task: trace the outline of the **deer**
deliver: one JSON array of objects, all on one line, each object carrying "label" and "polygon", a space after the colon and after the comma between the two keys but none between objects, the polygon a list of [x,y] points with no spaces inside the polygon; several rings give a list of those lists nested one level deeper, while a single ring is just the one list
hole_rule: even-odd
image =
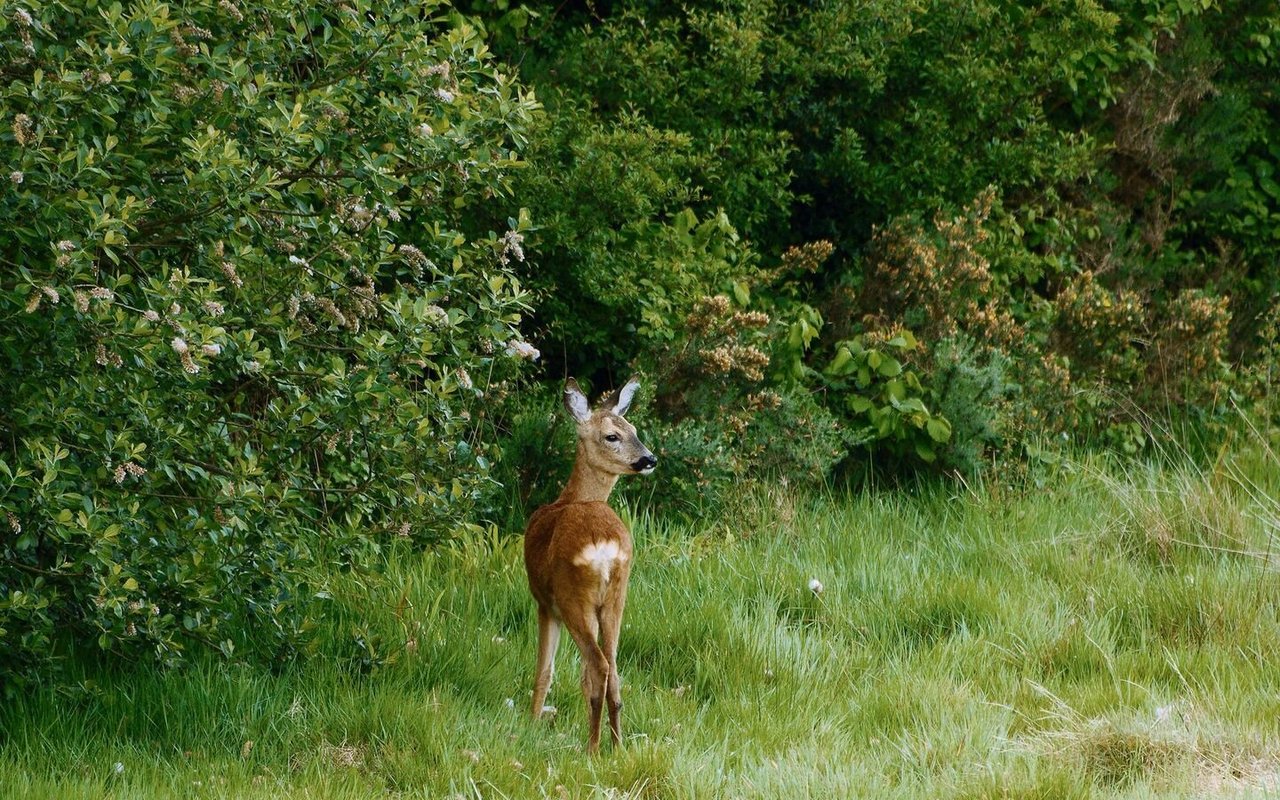
[{"label": "deer", "polygon": [[634,426],[624,418],[640,385],[633,377],[619,389],[605,396],[594,411],[573,377],[567,380],[562,401],[577,428],[577,446],[574,468],[557,500],[534,511],[525,528],[524,551],[529,587],[537,606],[538,643],[531,712],[536,720],[552,709],[544,704],[554,671],[554,660],[562,626],[568,629],[581,654],[582,672],[581,687],[589,712],[588,754],[599,750],[602,708],[607,700],[612,746],[621,745],[621,690],[617,654],[634,548],[628,528],[606,501],[621,475],[652,473],[658,460],[639,440]]}]

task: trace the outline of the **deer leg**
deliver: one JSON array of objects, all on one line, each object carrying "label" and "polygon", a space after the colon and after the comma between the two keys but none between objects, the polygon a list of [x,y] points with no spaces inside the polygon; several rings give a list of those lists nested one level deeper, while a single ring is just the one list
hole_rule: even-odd
[{"label": "deer leg", "polygon": [[607,697],[610,731],[613,744],[617,746],[621,744],[621,713],[622,705],[620,679],[616,660],[624,607],[626,586],[624,573],[619,590],[601,610],[599,618],[601,637],[601,648],[607,661]]},{"label": "deer leg", "polygon": [[532,706],[533,717],[540,718],[545,708],[544,703],[554,673],[554,658],[558,644],[560,632],[560,624],[548,608],[538,607],[539,638]]},{"label": "deer leg", "polygon": [[565,622],[581,653],[583,670],[582,687],[589,713],[589,728],[588,753],[596,753],[599,748],[601,718],[608,677],[608,663],[604,653],[597,642],[599,631],[598,622],[593,611],[571,618],[566,617]]}]

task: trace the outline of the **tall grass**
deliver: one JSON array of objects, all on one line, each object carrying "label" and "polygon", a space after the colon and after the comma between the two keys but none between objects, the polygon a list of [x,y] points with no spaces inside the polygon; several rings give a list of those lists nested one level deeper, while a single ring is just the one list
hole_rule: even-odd
[{"label": "tall grass", "polygon": [[997,484],[808,498],[775,488],[746,497],[731,517],[699,527],[677,526],[632,509],[637,555],[620,655],[624,684],[626,745],[587,759],[576,651],[565,641],[549,701],[560,710],[549,723],[527,718],[535,629],[516,536],[501,534],[425,554],[392,558],[384,580],[326,575],[331,607],[307,657],[274,669],[209,661],[168,673],[83,666],[74,685],[34,692],[0,709],[0,795],[7,797],[649,797],[860,797],[879,798],[1280,796],[1280,582],[1276,534],[1280,473],[1273,454],[1252,450],[1198,470],[1172,461],[1150,467],[1118,466],[1098,459],[1061,465],[1043,477],[1041,489],[1015,493]]}]

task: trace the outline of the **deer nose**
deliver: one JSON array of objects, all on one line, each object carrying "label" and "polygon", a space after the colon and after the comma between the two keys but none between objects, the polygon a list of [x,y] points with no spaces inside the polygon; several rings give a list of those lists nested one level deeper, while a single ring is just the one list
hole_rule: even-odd
[{"label": "deer nose", "polygon": [[657,462],[657,458],[651,454],[642,457],[632,464],[632,468],[637,472],[643,472],[650,471],[656,467]]}]

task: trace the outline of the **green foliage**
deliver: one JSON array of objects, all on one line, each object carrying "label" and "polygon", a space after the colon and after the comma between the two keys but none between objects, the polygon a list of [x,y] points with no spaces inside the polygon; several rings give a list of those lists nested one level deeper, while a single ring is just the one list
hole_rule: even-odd
[{"label": "green foliage", "polygon": [[[556,209],[560,244],[536,271],[545,277],[544,329],[572,372],[616,371],[624,360],[650,361],[697,298],[751,285],[750,306],[820,332],[821,341],[770,347],[773,388],[808,384],[843,341],[910,330],[921,344],[914,362],[921,385],[935,396],[956,377],[939,353],[956,334],[973,340],[973,379],[991,390],[1002,381],[976,376],[997,362],[1018,375],[1023,391],[997,404],[1010,420],[975,413],[963,427],[987,447],[997,426],[1008,440],[1064,432],[1099,438],[1134,413],[1183,408],[1202,420],[1221,418],[1234,360],[1260,358],[1257,334],[1280,281],[1275,268],[1274,94],[1269,76],[1280,26],[1273,4],[1242,0],[1222,4],[1176,1],[944,4],[887,0],[855,7],[838,3],[794,4],[754,0],[711,0],[680,6],[628,1],[599,7],[536,2],[469,9],[493,22],[502,53],[520,64],[525,78],[547,88],[550,141],[536,169],[525,204],[555,202],[554,185],[572,186],[575,203]],[[722,211],[742,239],[727,264],[713,264],[661,235],[686,208],[702,220]],[[761,268],[801,241],[833,241],[835,257],[787,288],[759,280]],[[962,463],[973,457],[957,432],[948,445]],[[602,219],[588,193],[620,213]],[[806,307],[818,310],[823,325],[797,319]],[[610,289],[639,285],[643,291],[623,298]],[[652,274],[656,291],[626,277]],[[845,399],[835,392],[831,410],[843,415]],[[584,165],[612,164],[593,178]]]},{"label": "green foliage", "polygon": [[536,254],[523,269],[523,278],[536,297],[543,347],[553,371],[563,362],[573,374],[602,376],[645,350],[662,346],[697,298],[720,291],[749,265],[752,255],[725,214],[713,208],[700,215],[689,207],[697,196],[688,172],[694,156],[688,136],[654,128],[638,118],[624,115],[606,125],[566,99],[562,99],[535,136],[529,154],[530,168],[519,176],[515,190],[520,201],[531,208],[539,221],[539,229],[529,241]]},{"label": "green foliage", "polygon": [[938,458],[938,447],[951,440],[952,428],[947,419],[930,412],[925,402],[927,392],[916,373],[905,365],[906,359],[920,346],[910,332],[904,331],[892,338],[868,342],[861,336],[838,344],[833,358],[822,371],[828,388],[841,398],[844,408],[867,441],[880,443],[893,455],[913,455],[930,464]]},{"label": "green foliage", "polygon": [[965,338],[942,340],[935,348],[930,390],[936,415],[950,424],[951,437],[941,455],[942,463],[965,474],[979,473],[984,455],[1001,447],[1007,439],[1020,433],[1010,429],[1008,407],[1019,400],[1021,387],[1012,380],[1010,358],[999,350],[984,348]]},{"label": "green foliage", "polygon": [[194,641],[213,643],[225,652],[251,641],[270,652],[303,632],[312,595],[305,578],[320,553],[344,560],[399,536],[435,541],[471,524],[473,503],[486,488],[492,438],[477,403],[482,389],[515,373],[520,348],[509,348],[525,296],[512,271],[531,221],[523,211],[499,235],[468,223],[468,208],[504,204],[536,102],[492,64],[476,29],[443,25],[435,5],[364,2],[323,7],[281,0],[251,4],[210,2],[7,5],[0,17],[5,124],[0,157],[12,172],[2,200],[0,382],[0,518],[0,661],[11,670],[82,645],[173,660]]}]

